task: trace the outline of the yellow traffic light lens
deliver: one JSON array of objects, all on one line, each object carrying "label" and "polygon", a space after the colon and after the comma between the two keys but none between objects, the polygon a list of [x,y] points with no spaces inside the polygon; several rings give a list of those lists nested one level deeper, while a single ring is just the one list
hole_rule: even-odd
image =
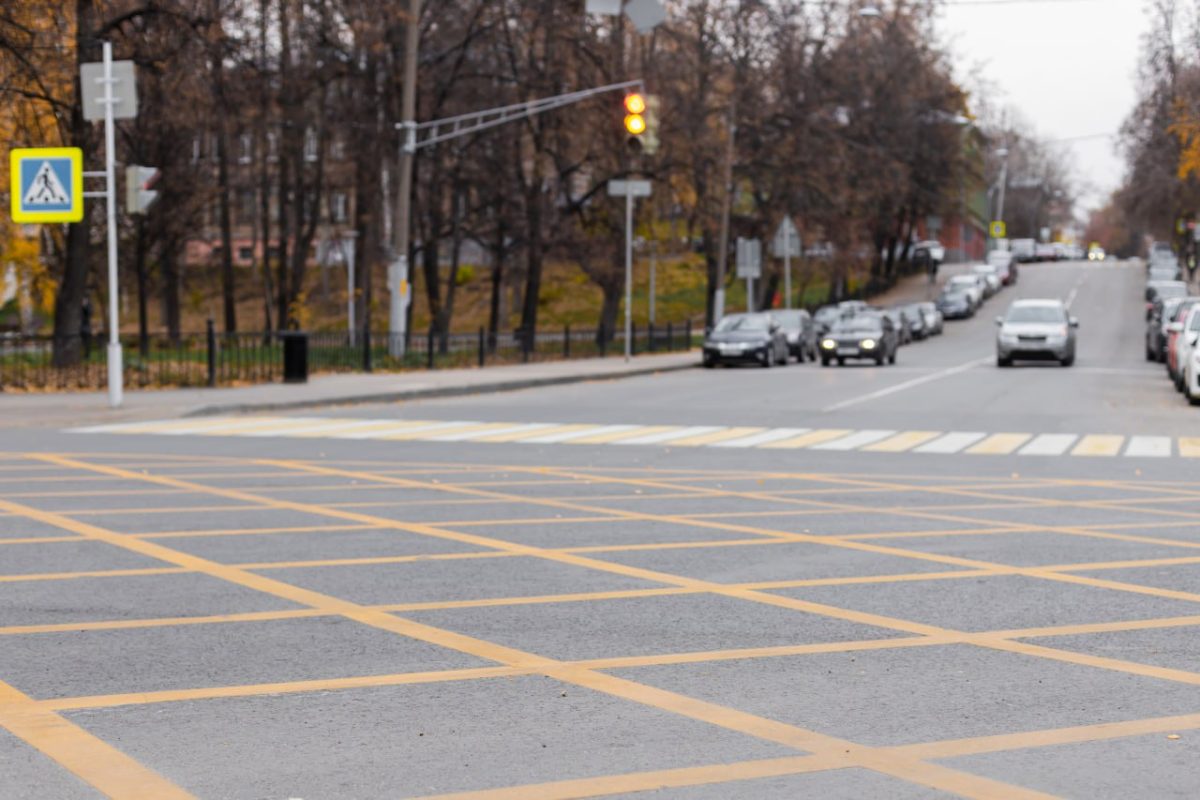
[{"label": "yellow traffic light lens", "polygon": [[646,103],[643,96],[635,93],[626,96],[624,101],[625,109],[632,115],[641,115],[646,109]]},{"label": "yellow traffic light lens", "polygon": [[626,129],[630,134],[639,135],[643,133],[646,129],[646,123],[644,118],[639,114],[631,114],[625,117],[624,124]]}]

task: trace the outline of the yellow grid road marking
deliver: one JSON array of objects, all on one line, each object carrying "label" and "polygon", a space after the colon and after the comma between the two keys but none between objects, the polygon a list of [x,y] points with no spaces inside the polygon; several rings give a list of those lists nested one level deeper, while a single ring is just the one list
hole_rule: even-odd
[{"label": "yellow grid road marking", "polygon": [[1071,452],[1071,456],[1096,456],[1109,457],[1118,456],[1125,441],[1125,437],[1117,435],[1085,435]]},{"label": "yellow grid road marking", "polygon": [[905,452],[940,436],[942,432],[922,431],[906,431],[879,442],[860,448],[865,451],[876,452],[890,452],[894,453]]},{"label": "yellow grid road marking", "polygon": [[1200,437],[1184,437],[1179,439],[1178,443],[1180,456],[1184,457],[1195,458],[1200,457]]},{"label": "yellow grid road marking", "polygon": [[566,444],[599,444],[615,442],[627,439],[659,432],[665,432],[674,429],[678,426],[634,426],[628,429],[613,431],[566,440]]},{"label": "yellow grid road marking", "polygon": [[854,431],[846,429],[818,429],[795,437],[762,445],[760,449],[788,449],[803,448],[844,437]]}]

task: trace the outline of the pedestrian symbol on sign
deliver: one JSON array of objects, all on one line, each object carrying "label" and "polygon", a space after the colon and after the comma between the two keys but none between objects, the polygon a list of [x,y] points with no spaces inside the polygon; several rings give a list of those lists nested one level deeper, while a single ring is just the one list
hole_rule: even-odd
[{"label": "pedestrian symbol on sign", "polygon": [[70,198],[67,192],[52,166],[50,160],[44,160],[38,169],[23,199],[23,205],[28,208],[39,207],[44,210],[60,209],[64,210],[70,206]]},{"label": "pedestrian symbol on sign", "polygon": [[83,216],[82,151],[78,148],[30,148],[12,150],[10,154],[12,218],[15,222],[26,223],[79,222]]}]

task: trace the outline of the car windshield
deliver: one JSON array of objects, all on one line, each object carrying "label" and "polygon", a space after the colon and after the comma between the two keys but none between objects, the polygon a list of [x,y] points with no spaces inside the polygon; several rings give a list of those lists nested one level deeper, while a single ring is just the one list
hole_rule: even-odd
[{"label": "car windshield", "polygon": [[857,334],[868,333],[875,334],[881,332],[882,328],[882,323],[878,318],[872,317],[864,317],[860,316],[852,319],[843,320],[837,323],[832,330],[836,333],[844,333]]},{"label": "car windshield", "polygon": [[838,310],[833,307],[827,306],[818,309],[815,313],[814,318],[821,321],[829,321],[837,318],[839,314]]},{"label": "car windshield", "polygon": [[1060,323],[1065,321],[1065,313],[1061,306],[1039,305],[1030,305],[1028,306],[1015,306],[1010,309],[1006,318],[1006,322],[1013,323]]},{"label": "car windshield", "polygon": [[973,272],[980,274],[990,274],[995,272],[995,267],[988,264],[981,264],[973,267]]},{"label": "car windshield", "polygon": [[975,285],[975,278],[972,276],[967,276],[956,276],[950,279],[949,284],[956,286],[971,286]]},{"label": "car windshield", "polygon": [[941,296],[941,300],[944,302],[961,302],[965,301],[966,297],[965,293],[960,291],[946,291]]},{"label": "car windshield", "polygon": [[761,315],[736,315],[723,318],[716,327],[715,332],[755,332],[766,331],[769,326],[768,317]]},{"label": "car windshield", "polygon": [[778,311],[774,314],[782,327],[791,330],[801,330],[804,313],[800,311]]}]

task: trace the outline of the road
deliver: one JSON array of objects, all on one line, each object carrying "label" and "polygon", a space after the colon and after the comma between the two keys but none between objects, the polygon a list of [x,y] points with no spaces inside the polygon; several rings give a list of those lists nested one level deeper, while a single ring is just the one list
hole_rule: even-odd
[{"label": "road", "polygon": [[[897,366],[700,370],[483,396],[244,417],[193,418],[58,430],[5,430],[0,467],[0,797],[470,798],[1195,797],[1200,737],[1200,503],[1198,418],[1142,354],[1141,267],[1109,263],[1034,265],[971,321],[948,323],[946,335],[901,349]],[[1076,366],[995,367],[992,320],[1013,298],[1068,297],[1082,325]]]}]

